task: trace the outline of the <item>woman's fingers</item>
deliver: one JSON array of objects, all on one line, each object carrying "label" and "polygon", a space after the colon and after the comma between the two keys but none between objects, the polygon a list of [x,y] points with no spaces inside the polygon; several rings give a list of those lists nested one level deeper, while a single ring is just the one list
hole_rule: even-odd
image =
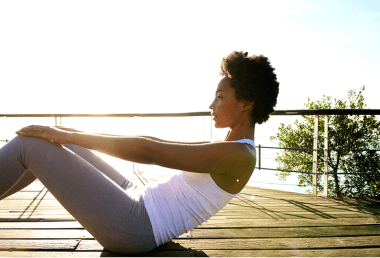
[{"label": "woman's fingers", "polygon": [[24,127],[20,130],[26,130],[37,129],[41,129],[46,126],[34,125],[30,125],[25,127]]},{"label": "woman's fingers", "polygon": [[39,126],[31,125],[33,126],[28,126],[23,128],[16,132],[17,133],[22,133],[36,131],[41,131],[46,130],[43,126]]},{"label": "woman's fingers", "polygon": [[16,132],[16,134],[26,136],[30,136],[43,138],[52,141],[63,144],[65,144],[69,142],[71,133],[55,128],[47,126],[32,125],[23,128],[20,130]]},{"label": "woman's fingers", "polygon": [[51,132],[51,128],[46,126],[41,126],[31,125],[33,126],[28,126],[23,128],[18,131],[16,131],[16,134],[21,135],[30,136],[34,136],[43,137],[45,133],[46,134],[52,133]]}]

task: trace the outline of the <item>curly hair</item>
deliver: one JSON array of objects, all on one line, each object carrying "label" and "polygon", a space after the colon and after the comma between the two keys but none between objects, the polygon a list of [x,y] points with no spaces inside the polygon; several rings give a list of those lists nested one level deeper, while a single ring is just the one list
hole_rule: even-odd
[{"label": "curly hair", "polygon": [[251,113],[252,126],[257,123],[261,124],[269,119],[269,115],[274,111],[274,107],[277,102],[277,98],[279,91],[279,84],[275,73],[267,57],[262,55],[258,56],[254,55],[248,57],[248,52],[243,53],[242,51],[238,52],[235,51],[224,58],[221,63],[221,68],[220,75],[228,77],[232,80],[230,86],[234,88],[237,100],[243,100],[255,103],[254,104]]}]

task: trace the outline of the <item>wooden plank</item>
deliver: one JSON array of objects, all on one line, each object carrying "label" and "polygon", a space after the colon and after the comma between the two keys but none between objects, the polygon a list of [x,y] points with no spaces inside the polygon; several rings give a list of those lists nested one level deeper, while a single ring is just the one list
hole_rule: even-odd
[{"label": "wooden plank", "polygon": [[23,219],[46,220],[51,220],[58,221],[56,220],[67,221],[71,221],[76,220],[70,215],[66,215],[46,214],[27,214],[20,216],[20,214],[11,214],[7,215],[0,215],[0,221],[14,221],[18,219],[23,220]]},{"label": "wooden plank", "polygon": [[44,218],[38,217],[36,218],[0,218],[0,223],[11,222],[71,222],[76,221],[73,217],[61,218],[51,217],[53,218]]},{"label": "wooden plank", "polygon": [[306,206],[317,207],[337,207],[354,208],[358,209],[367,208],[378,210],[380,207],[377,205],[368,205],[364,206],[361,204],[356,205],[352,204],[334,202],[324,201],[326,202],[320,201],[313,201],[303,200],[297,201],[289,199],[290,200],[250,200],[239,198],[241,199],[232,199],[228,205],[251,206],[255,207],[266,206],[264,207],[283,206],[289,206],[296,207],[294,206],[302,207]]},{"label": "wooden plank", "polygon": [[[138,255],[138,257],[216,257],[294,257],[335,257],[339,258],[352,257],[367,257],[371,258],[380,256],[380,249],[376,248],[366,248],[354,249],[350,248],[328,249],[316,249],[310,248],[308,249],[280,250],[210,250],[206,249],[202,250],[174,251],[154,251],[144,254]],[[86,257],[90,258],[105,257],[131,257],[126,255],[109,252],[105,250],[102,251],[94,252],[81,252],[77,251],[71,252],[72,251],[65,252],[43,251],[0,251],[0,257],[23,257],[27,258],[34,257],[48,258],[55,257],[59,258],[62,257]]]},{"label": "wooden plank", "polygon": [[94,239],[90,233],[83,229],[71,230],[72,229],[66,230],[57,230],[59,229],[49,230],[38,229],[30,230],[18,230],[6,229],[2,229],[0,232],[0,239]]},{"label": "wooden plank", "polygon": [[196,250],[192,250],[188,251],[189,250],[181,251],[158,251],[154,250],[150,252],[144,254],[134,255],[126,255],[114,253],[105,250],[102,252],[79,252],[77,251],[71,254],[70,257],[87,257],[91,258],[102,257],[151,257],[198,257],[200,252]]},{"label": "wooden plank", "polygon": [[73,222],[0,222],[0,229],[30,229],[28,230],[35,229],[83,229],[83,227],[77,222],[71,221]]},{"label": "wooden plank", "polygon": [[3,201],[20,200],[28,201],[33,202],[37,202],[45,200],[56,200],[54,196],[26,196],[16,196],[12,195],[2,200]]},{"label": "wooden plank", "polygon": [[[286,219],[286,218],[299,217],[312,218],[317,216],[321,218],[332,219],[336,218],[363,217],[361,218],[370,217],[372,215],[365,212],[347,211],[316,211],[312,212],[304,211],[290,211],[292,210],[284,211],[253,210],[243,210],[240,209],[236,210],[223,210],[218,212],[215,216],[222,216],[226,217],[237,218],[243,216],[250,219],[259,218]],[[34,216],[33,217],[39,216],[41,217],[48,216],[53,216],[55,215],[63,217],[67,216],[71,216],[69,212],[64,209],[35,209],[19,210],[14,209],[10,210],[6,210],[0,211],[0,218],[13,218],[17,217],[22,218]]]},{"label": "wooden plank", "polygon": [[[203,257],[207,256],[212,257],[291,257],[295,256],[310,257],[379,257],[380,255],[379,250],[371,248],[365,248],[361,249],[319,249],[297,250],[203,250],[181,251],[157,251],[140,255],[133,255],[139,257],[192,257],[194,256]],[[0,257],[120,257],[127,256],[106,251],[88,252],[81,252],[77,251],[73,252],[35,251],[0,251]]]},{"label": "wooden plank", "polygon": [[30,258],[34,257],[43,258],[53,258],[51,257],[58,258],[62,258],[71,257],[72,253],[71,251],[62,252],[62,251],[56,252],[58,251],[0,251],[0,257],[19,258]]},{"label": "wooden plank", "polygon": [[67,251],[74,250],[80,241],[79,239],[75,240],[74,239],[70,240],[33,240],[11,240],[7,239],[7,240],[0,239],[0,251],[6,251],[15,250],[19,251],[24,250],[54,250]]},{"label": "wooden plank", "polygon": [[[368,213],[364,212],[346,211],[328,211],[324,212],[316,211],[312,212],[308,211],[286,211],[280,212],[272,211],[266,210],[268,211],[248,210],[235,210],[237,211],[229,210],[223,210],[225,211],[220,211],[214,215],[231,216],[265,216],[271,216],[269,215],[278,216],[301,216],[301,217],[305,215],[316,215],[322,218],[332,218],[342,216],[363,217],[368,217]],[[3,213],[0,213],[0,217],[1,215]]]},{"label": "wooden plank", "polygon": [[[318,210],[325,211],[323,210],[340,211],[364,211],[366,210],[362,210],[355,207],[335,206],[327,206],[305,205],[301,207],[300,206],[290,205],[282,205],[278,203],[277,204],[255,205],[249,205],[229,204],[222,209],[223,210],[227,211],[228,210],[242,210],[246,209],[259,210],[269,210],[278,211],[297,210],[295,211],[302,210],[306,210],[311,211],[315,210],[320,211]],[[30,205],[13,205],[16,207],[25,207]],[[1,207],[0,207],[1,210],[3,208]],[[29,206],[32,207],[32,205]],[[12,205],[7,205],[10,206]]]},{"label": "wooden plank", "polygon": [[198,228],[230,227],[281,227],[296,227],[335,226],[363,225],[380,225],[380,220],[372,217],[366,218],[348,218],[326,219],[320,219],[316,220],[312,219],[227,219],[223,220],[219,219],[210,219],[206,222],[202,223]]},{"label": "wooden plank", "polygon": [[328,214],[322,215],[310,213],[298,214],[289,214],[285,213],[271,214],[260,213],[256,214],[244,214],[236,213],[236,215],[229,214],[221,215],[216,215],[209,219],[212,220],[225,219],[229,220],[242,219],[278,219],[276,220],[285,219],[312,219],[316,220],[319,219],[323,219],[358,218],[366,218],[371,217],[367,214],[360,213],[354,214],[356,213],[350,213],[344,214],[346,213],[336,214]]},{"label": "wooden plank", "polygon": [[[2,229],[0,232],[0,240],[15,239],[72,239],[94,239],[94,237],[84,229],[76,229],[58,230],[60,229],[46,230],[40,229],[26,230]],[[191,237],[189,233],[185,233],[178,237],[181,238],[187,238]]]},{"label": "wooden plank", "polygon": [[[259,220],[255,219],[227,219],[223,220],[217,219],[212,219],[197,227],[200,228],[231,227],[237,228],[242,227],[249,227],[254,228],[258,227],[262,228],[275,227],[280,227],[284,228],[291,227],[309,227],[338,226],[361,225],[380,225],[380,220],[373,218],[341,218],[339,219],[321,219],[317,220],[305,219],[291,219],[285,220],[263,219]],[[0,229],[22,229],[26,228],[31,229],[78,229],[83,228],[77,221],[67,221],[65,222],[0,222]]]},{"label": "wooden plank", "polygon": [[40,210],[54,210],[63,209],[65,208],[61,205],[59,204],[55,204],[45,205],[47,204],[40,205],[42,204],[34,205],[30,205],[23,204],[19,205],[0,205],[0,212],[10,211],[15,210],[23,211],[24,210],[35,210],[33,209]]},{"label": "wooden plank", "polygon": [[282,212],[300,212],[304,211],[311,212],[348,212],[346,211],[355,212],[360,212],[369,214],[369,212],[358,210],[357,208],[345,207],[311,207],[305,206],[301,207],[297,206],[276,206],[270,207],[264,206],[266,207],[260,206],[244,206],[236,205],[234,206],[227,206],[222,209],[221,212],[242,211],[261,211]]},{"label": "wooden plank", "polygon": [[379,257],[380,253],[379,249],[368,248],[352,249],[349,248],[345,249],[325,249],[291,250],[202,250],[203,256],[216,257],[293,257],[297,256],[304,257]]},{"label": "wooden plank", "polygon": [[191,231],[193,238],[207,238],[211,239],[216,238],[288,238],[293,237],[297,238],[314,237],[350,236],[380,236],[380,225],[370,225],[366,226],[348,226],[326,227],[311,227],[305,228],[301,227],[297,228],[271,228],[269,231],[268,228],[241,228],[237,229],[231,228],[223,229],[225,228],[207,228],[209,229],[196,228]]},{"label": "wooden plank", "polygon": [[25,215],[40,215],[42,216],[46,214],[47,215],[71,215],[65,210],[25,210],[23,211],[11,210],[7,212],[0,212],[0,217],[12,216],[10,217]]},{"label": "wooden plank", "polygon": [[20,199],[10,200],[5,199],[0,201],[0,204],[5,205],[16,205],[14,206],[25,205],[27,206],[32,205],[55,205],[60,205],[60,203],[56,200],[55,199],[49,200],[42,200],[42,201],[37,203],[27,200]]},{"label": "wooden plank", "polygon": [[68,251],[66,252],[48,251],[0,251],[0,257],[124,257],[128,256],[137,257],[195,257],[197,252],[198,251],[160,251],[150,252],[145,254],[139,255],[126,255],[114,253],[104,250],[105,251],[89,252],[80,252],[76,251],[74,252]]},{"label": "wooden plank", "polygon": [[323,209],[310,209],[302,208],[304,209],[298,208],[289,208],[283,209],[279,208],[275,209],[260,208],[244,207],[236,207],[235,209],[233,208],[220,210],[217,214],[222,213],[227,214],[231,214],[242,213],[246,214],[271,213],[276,214],[280,213],[293,214],[304,214],[311,213],[324,215],[322,214],[371,214],[370,212],[354,210],[352,208],[351,210],[347,209],[333,209],[329,208]]},{"label": "wooden plank", "polygon": [[[186,249],[203,250],[287,250],[302,249],[351,248],[373,248],[375,247],[380,249],[380,236],[359,236],[357,237],[331,237],[320,239],[322,238],[302,238],[301,240],[298,238],[276,238],[254,239],[180,239],[176,239],[157,248],[157,250],[182,250]],[[99,251],[104,249],[96,240],[82,240],[79,244],[76,250],[89,251]]]},{"label": "wooden plank", "polygon": [[182,248],[186,248],[202,250],[283,250],[306,249],[346,248],[380,248],[380,236],[361,236],[359,237],[339,237],[317,238],[286,238],[254,239],[177,239],[173,239],[174,245],[166,244],[158,248],[174,250],[179,246]]},{"label": "wooden plank", "polygon": [[[293,205],[284,205],[278,204],[268,205],[270,204],[264,206],[260,205],[231,204],[229,204],[221,210],[225,212],[226,211],[233,210],[233,211],[249,209],[261,210],[282,211],[300,211],[304,210],[311,211],[317,210],[320,211],[351,211],[368,213],[370,212],[360,210],[355,207],[347,207],[339,205],[333,206],[311,206],[305,205],[301,207]],[[57,210],[61,209],[64,210],[64,207],[57,202],[53,202],[51,203],[45,202],[41,204],[26,204],[25,203],[16,204],[12,202],[10,203],[3,203],[0,207],[0,212],[3,213],[12,210],[24,211],[25,210]]]},{"label": "wooden plank", "polygon": [[347,207],[352,208],[356,208],[356,206],[352,205],[346,205],[337,203],[329,202],[317,202],[319,203],[311,202],[294,203],[286,201],[280,201],[264,202],[266,201],[260,202],[252,201],[248,202],[239,200],[232,200],[228,203],[226,207],[240,205],[238,206],[251,207],[289,207],[300,206],[300,205],[312,208],[329,207],[338,207],[345,208]]},{"label": "wooden plank", "polygon": [[63,209],[59,209],[55,210],[12,210],[1,212],[0,211],[0,216],[5,216],[11,214],[19,215],[24,214],[37,214],[41,215],[48,214],[66,215],[70,214],[69,212]]}]

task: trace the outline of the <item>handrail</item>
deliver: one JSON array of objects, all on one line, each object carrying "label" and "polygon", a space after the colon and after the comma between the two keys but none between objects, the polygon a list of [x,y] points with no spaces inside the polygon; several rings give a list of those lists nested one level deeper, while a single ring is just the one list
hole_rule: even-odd
[{"label": "handrail", "polygon": [[0,114],[0,117],[174,117],[197,116],[210,116],[211,114],[210,110],[205,112],[195,112],[173,113],[125,113],[103,114]]},{"label": "handrail", "polygon": [[380,109],[303,109],[299,110],[278,110],[272,113],[271,115],[380,115]]},{"label": "handrail", "polygon": [[[202,111],[200,112],[194,112],[172,113],[124,113],[102,114],[68,114],[70,113],[62,114],[0,114],[0,117],[171,117],[194,116],[211,116],[211,111]],[[380,115],[380,109],[302,109],[298,110],[278,110],[274,111],[271,115]]]}]

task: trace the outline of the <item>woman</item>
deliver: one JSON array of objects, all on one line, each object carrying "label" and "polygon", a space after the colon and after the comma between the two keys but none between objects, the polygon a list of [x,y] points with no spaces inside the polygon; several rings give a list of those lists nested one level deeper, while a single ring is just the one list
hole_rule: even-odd
[{"label": "woman", "polygon": [[[132,137],[89,134],[71,129],[40,126],[28,126],[16,132],[17,136],[0,150],[0,197],[4,198],[21,189],[38,178],[45,186],[85,229],[91,233],[102,246],[111,251],[121,253],[139,253],[146,252],[184,233],[205,221],[221,209],[243,189],[253,172],[256,160],[254,137],[255,123],[261,124],[266,121],[275,106],[279,87],[274,70],[265,56],[253,56],[247,57],[247,53],[234,52],[222,60],[220,73],[223,77],[217,87],[215,98],[210,106],[216,128],[231,128],[224,142],[212,143],[186,143],[166,141],[152,137],[136,136]],[[175,174],[166,182],[141,188],[135,185],[95,155],[89,150],[94,150],[129,161],[146,164],[152,164],[175,169],[182,172]]]}]

